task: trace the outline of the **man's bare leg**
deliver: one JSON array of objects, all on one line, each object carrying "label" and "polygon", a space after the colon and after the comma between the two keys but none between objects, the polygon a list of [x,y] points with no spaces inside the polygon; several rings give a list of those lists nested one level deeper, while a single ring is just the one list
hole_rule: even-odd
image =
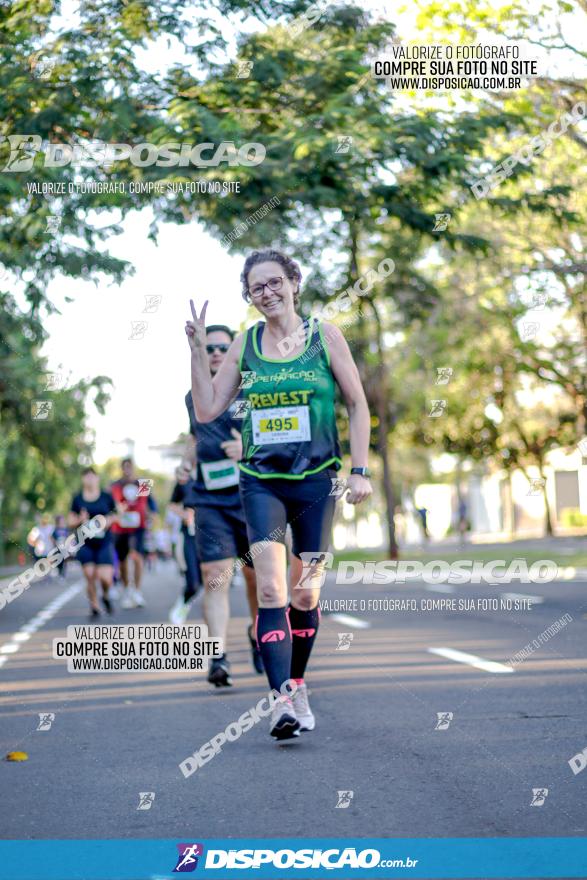
[{"label": "man's bare leg", "polygon": [[230,612],[229,599],[229,590],[233,572],[234,560],[227,558],[210,562],[201,562],[201,570],[204,583],[203,613],[205,622],[208,628],[208,637],[221,639],[223,646],[223,657],[212,660],[207,680],[219,687],[231,685],[230,671],[226,657],[226,646],[227,630]]}]

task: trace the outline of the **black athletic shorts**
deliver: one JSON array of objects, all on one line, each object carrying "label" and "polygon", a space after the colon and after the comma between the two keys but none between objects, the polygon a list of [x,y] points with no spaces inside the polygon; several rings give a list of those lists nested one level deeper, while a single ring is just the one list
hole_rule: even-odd
[{"label": "black athletic shorts", "polygon": [[335,469],[327,469],[299,480],[276,478],[263,479],[241,472],[240,489],[247,525],[249,544],[269,540],[285,544],[286,525],[290,525],[292,536],[292,552],[299,557],[303,552],[310,553],[329,550],[336,499],[331,493],[337,473]]},{"label": "black athletic shorts", "polygon": [[144,544],[144,528],[138,528],[130,532],[114,534],[116,552],[120,562],[123,562],[133,550],[144,556],[146,552]]},{"label": "black athletic shorts", "polygon": [[195,511],[196,539],[197,552],[200,563],[211,562],[231,558],[242,558],[245,564],[252,565],[248,558],[249,545],[243,507],[239,504],[234,506],[220,506],[216,507],[204,505],[196,506]]},{"label": "black athletic shorts", "polygon": [[77,551],[76,556],[77,561],[83,566],[88,564],[103,565],[113,565],[114,561],[113,547],[113,543],[111,539],[103,540],[92,540],[90,539]]}]

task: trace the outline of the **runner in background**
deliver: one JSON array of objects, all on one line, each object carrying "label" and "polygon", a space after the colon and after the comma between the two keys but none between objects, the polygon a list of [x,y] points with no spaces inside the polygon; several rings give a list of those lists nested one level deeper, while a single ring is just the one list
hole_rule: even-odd
[{"label": "runner in background", "polygon": [[[70,533],[70,529],[66,525],[66,517],[60,514],[55,517],[55,524],[53,532],[53,540],[55,545],[62,550],[64,542]],[[66,579],[66,570],[67,556],[64,554],[57,567],[58,573],[62,579]]]},{"label": "runner in background", "polygon": [[[195,415],[191,392],[187,392],[185,400],[190,420],[190,432],[194,439],[194,461],[196,468],[193,497],[196,511],[196,538],[204,585],[203,613],[210,637],[220,637],[225,645],[230,614],[229,591],[234,574],[235,559],[241,560],[251,618],[247,631],[254,669],[260,675],[263,671],[262,658],[254,634],[254,623],[257,612],[257,593],[255,572],[250,558],[246,524],[239,489],[240,472],[238,465],[242,455],[241,429],[242,419],[234,415],[238,407],[237,401],[209,423],[199,422]],[[224,325],[211,325],[206,328],[206,356],[210,374],[214,377],[220,368],[234,337],[234,332]],[[224,656],[213,660],[210,665],[208,680],[218,687],[231,686],[230,664],[225,652]]]},{"label": "runner in background", "polygon": [[460,537],[460,543],[461,545],[465,543],[467,534],[470,528],[468,517],[467,502],[464,496],[459,496],[458,503],[458,509],[457,513],[458,519],[458,529]]},{"label": "runner in background", "polygon": [[76,557],[82,568],[86,583],[87,594],[90,604],[90,617],[95,618],[100,616],[97,594],[97,583],[100,583],[102,590],[102,601],[107,613],[112,614],[112,607],[109,595],[109,591],[112,584],[113,564],[113,543],[111,535],[111,527],[115,518],[116,506],[111,494],[101,490],[99,478],[96,472],[91,466],[82,471],[82,490],[73,497],[68,520],[70,528],[75,529],[99,515],[106,517],[106,526],[102,533],[86,540],[77,552]]},{"label": "runner in background", "polygon": [[186,500],[190,500],[193,484],[193,480],[189,464],[184,463],[176,469],[176,484],[173,490],[168,510],[180,518],[179,542],[177,547],[179,568],[185,574],[185,588],[170,610],[169,619],[174,625],[181,625],[186,621],[193,601],[202,585],[202,580],[196,545],[195,518],[193,507],[185,506]]},{"label": "runner in background", "polygon": [[154,534],[159,515],[158,506],[152,493],[150,487],[150,481],[142,481],[140,478],[138,483],[142,485],[142,489],[148,491],[147,498],[146,531],[145,532],[145,552],[147,556],[147,566],[150,571],[154,567],[156,560],[156,551]]},{"label": "runner in background", "polygon": [[[178,558],[178,550],[181,539],[180,528],[181,530],[182,517],[168,505],[165,517],[165,523],[170,532],[171,548],[171,556],[177,560]],[[181,565],[180,567],[183,574],[183,568]],[[177,471],[176,469],[176,480],[177,478]]]},{"label": "runner in background", "polygon": [[420,519],[421,526],[424,539],[426,541],[430,540],[430,535],[428,527],[428,515],[429,511],[425,506],[420,508],[416,508],[416,512]]},{"label": "runner in background", "polygon": [[156,520],[157,514],[147,515],[147,525],[145,531],[144,540],[145,562],[147,570],[151,572],[154,568],[157,558],[155,536]]},{"label": "runner in background", "polygon": [[50,551],[54,548],[55,544],[53,537],[54,526],[48,513],[44,513],[40,517],[36,525],[30,531],[27,537],[27,544],[31,550],[33,559],[35,562],[47,556]]},{"label": "runner in background", "polygon": [[168,562],[172,557],[172,549],[171,532],[167,525],[161,523],[157,520],[154,530],[154,540],[156,556],[159,561]]},{"label": "runner in background", "polygon": [[121,593],[119,585],[121,582],[120,569],[120,565],[115,546],[113,542],[113,556],[114,560],[113,567],[113,585],[110,591],[111,598],[116,601],[121,598]]},{"label": "runner in background", "polygon": [[[118,517],[112,526],[116,551],[119,561],[121,579],[124,587],[121,607],[126,609],[145,606],[145,602],[141,589],[145,550],[144,539],[149,513],[155,503],[150,497],[150,493],[144,492],[141,484],[135,474],[134,464],[129,457],[121,462],[122,477],[111,485],[111,493],[115,501]],[[133,561],[133,584],[130,583],[129,558]]]}]

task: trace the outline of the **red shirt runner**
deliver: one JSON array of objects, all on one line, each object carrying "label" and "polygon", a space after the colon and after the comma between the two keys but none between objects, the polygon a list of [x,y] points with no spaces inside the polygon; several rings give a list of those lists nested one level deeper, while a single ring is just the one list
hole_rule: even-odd
[{"label": "red shirt runner", "polygon": [[113,521],[111,531],[116,534],[126,534],[146,527],[148,504],[148,495],[138,495],[140,485],[138,480],[126,482],[119,480],[112,484],[110,491],[116,504],[122,504],[124,511],[119,517],[120,522]]}]

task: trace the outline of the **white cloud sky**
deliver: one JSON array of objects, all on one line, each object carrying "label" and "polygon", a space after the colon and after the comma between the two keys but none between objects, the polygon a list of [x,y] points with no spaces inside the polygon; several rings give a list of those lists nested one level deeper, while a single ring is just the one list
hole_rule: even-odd
[{"label": "white cloud sky", "polygon": [[[239,277],[243,261],[241,256],[231,257],[221,245],[195,223],[182,226],[167,223],[161,226],[158,246],[147,239],[151,211],[130,214],[123,223],[124,233],[109,241],[109,250],[114,256],[130,259],[136,268],[135,274],[118,286],[104,281],[98,284],[71,279],[57,279],[49,287],[49,297],[61,311],[61,315],[52,315],[44,322],[49,337],[42,352],[48,356],[50,370],[77,378],[107,374],[113,381],[112,397],[105,416],[100,416],[92,406],[89,413],[91,426],[97,433],[95,460],[100,463],[110,456],[126,453],[126,446],[114,443],[128,437],[136,441],[136,461],[141,466],[171,470],[172,463],[163,468],[159,455],[148,447],[171,442],[188,426],[183,398],[190,385],[189,347],[184,332],[184,321],[190,317],[189,302],[191,296],[200,306],[207,297],[210,301],[207,316],[210,323],[227,323],[237,328],[245,317],[247,306],[241,297]],[[155,314],[144,314],[145,296],[159,295],[163,298]],[[130,339],[133,321],[146,321],[148,325],[142,339]],[[74,303],[64,303],[65,296],[74,297]]]}]

